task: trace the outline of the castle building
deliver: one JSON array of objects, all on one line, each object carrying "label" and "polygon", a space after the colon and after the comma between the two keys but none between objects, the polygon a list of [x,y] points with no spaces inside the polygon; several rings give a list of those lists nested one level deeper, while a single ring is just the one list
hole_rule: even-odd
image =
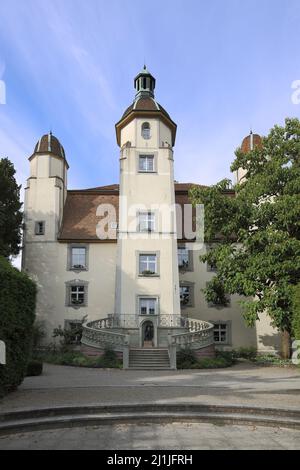
[{"label": "castle building", "polygon": [[[25,193],[25,225],[22,267],[38,284],[37,317],[43,322],[47,335],[46,341],[52,341],[53,330],[58,327],[72,329],[85,318],[81,345],[87,352],[103,350],[108,344],[123,357],[124,367],[176,367],[176,350],[188,345],[199,355],[213,355],[216,347],[223,350],[242,347],[255,347],[260,351],[273,351],[278,349],[278,333],[271,327],[268,317],[263,317],[254,328],[246,327],[240,309],[238,296],[231,296],[226,305],[207,304],[203,290],[214,274],[215,268],[200,261],[199,256],[211,248],[190,237],[184,229],[186,218],[185,209],[190,206],[189,193],[192,183],[178,183],[174,181],[174,148],[176,137],[176,125],[167,112],[155,99],[155,79],[145,67],[134,80],[135,98],[116,125],[116,136],[120,152],[120,182],[115,184],[82,190],[68,190],[67,175],[69,167],[63,147],[57,138],[50,133],[41,137],[29,159],[30,173]],[[260,136],[251,134],[242,142],[242,150],[247,151],[259,143]],[[242,169],[236,176],[240,180],[244,175]],[[228,197],[234,197],[234,192],[228,189]]]}]

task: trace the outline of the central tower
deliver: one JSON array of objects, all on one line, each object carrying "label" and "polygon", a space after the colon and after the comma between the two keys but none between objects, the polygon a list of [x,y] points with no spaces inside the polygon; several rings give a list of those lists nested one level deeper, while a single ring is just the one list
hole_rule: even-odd
[{"label": "central tower", "polygon": [[176,134],[176,125],[165,110],[154,98],[155,79],[144,65],[143,70],[134,78],[135,94],[134,101],[126,110],[116,126],[117,142],[120,148],[120,192],[118,242],[118,255],[116,280],[115,313],[120,325],[126,328],[136,327],[138,333],[130,339],[134,346],[161,346],[166,344],[167,328],[177,326],[180,319],[180,305],[178,272],[173,150]]}]

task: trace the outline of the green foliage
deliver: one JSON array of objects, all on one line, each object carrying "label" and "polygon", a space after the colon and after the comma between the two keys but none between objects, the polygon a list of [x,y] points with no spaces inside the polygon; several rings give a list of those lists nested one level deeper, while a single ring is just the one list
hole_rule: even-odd
[{"label": "green foliage", "polygon": [[257,354],[257,349],[254,347],[241,347],[237,349],[232,351],[233,357],[236,358],[241,358],[250,360],[254,360],[256,358]]},{"label": "green foliage", "polygon": [[300,340],[300,283],[295,286],[292,296],[293,316],[292,329],[293,327],[293,335],[296,340]]},{"label": "green foliage", "polygon": [[42,374],[43,368],[43,363],[37,360],[31,360],[28,364],[27,369],[26,376],[38,376]]},{"label": "green foliage", "polygon": [[181,348],[177,353],[177,368],[181,369],[182,368],[188,368],[194,365],[198,363],[195,353],[192,349],[188,348]]},{"label": "green foliage", "polygon": [[227,362],[228,366],[230,366],[236,363],[236,358],[233,351],[216,351],[216,356],[217,358],[221,358],[225,360]]},{"label": "green foliage", "polygon": [[212,296],[211,291],[215,291],[216,299],[224,292],[230,294],[238,294],[246,298],[241,303],[245,320],[249,326],[253,326],[263,312],[268,313],[274,326],[280,330],[291,333],[293,317],[292,298],[293,286],[300,281],[300,123],[298,119],[286,119],[284,127],[275,126],[263,140],[262,147],[256,147],[245,155],[239,148],[236,152],[236,158],[231,167],[232,172],[243,167],[246,172],[246,179],[233,187],[234,192],[228,190],[228,180],[224,180],[214,186],[207,188],[193,188],[190,193],[193,204],[202,203],[205,207],[205,243],[218,242],[210,253],[201,256],[202,262],[213,261],[217,267],[217,274],[208,285],[207,296]]},{"label": "green foliage", "polygon": [[224,287],[224,283],[216,276],[215,276],[208,285],[206,289],[204,289],[205,297],[206,301],[208,302],[212,302],[214,305],[223,307],[228,305],[229,301],[228,297],[226,294]]},{"label": "green foliage", "polygon": [[110,346],[106,346],[104,350],[104,354],[99,358],[100,366],[103,367],[118,367],[118,365],[120,362],[116,353]]},{"label": "green foliage", "polygon": [[15,268],[4,258],[0,256],[0,303],[1,307],[0,322],[0,339],[4,341],[6,345],[6,366],[0,365],[0,395],[16,388],[22,381],[25,375],[32,347],[32,330],[35,317],[35,309],[36,287],[33,281],[29,279],[27,275],[19,271]]},{"label": "green foliage", "polygon": [[20,201],[20,190],[21,186],[18,186],[14,177],[15,173],[14,165],[6,158],[0,159],[0,256],[3,256],[7,258],[11,255],[18,255],[20,248],[21,234],[22,218],[23,216],[21,210],[22,204]]},{"label": "green foliage", "polygon": [[188,348],[184,349],[180,349],[177,353],[177,369],[195,369],[218,368],[222,368],[231,366],[234,362],[230,352],[226,353],[217,353],[216,358],[198,358],[193,350]]},{"label": "green foliage", "polygon": [[65,352],[59,351],[46,353],[43,357],[43,360],[48,363],[59,365],[64,365],[81,367],[100,368],[122,368],[122,362],[117,356],[115,352],[109,349],[105,349],[102,356],[96,357],[89,357],[78,351],[69,351]]},{"label": "green foliage", "polygon": [[45,337],[46,335],[43,323],[40,321],[36,321],[33,326],[33,351],[40,346],[42,341]]},{"label": "green foliage", "polygon": [[257,355],[253,360],[253,362],[259,365],[264,365],[284,367],[287,366],[293,366],[292,361],[289,359],[283,359],[274,355],[270,354],[266,354],[262,355]]},{"label": "green foliage", "polygon": [[75,344],[80,344],[81,339],[83,331],[83,325],[85,321],[86,317],[85,315],[81,320],[80,322],[76,323],[76,326],[72,328],[66,328],[62,329],[61,327],[53,329],[53,337],[59,337],[61,338],[60,345],[61,351],[65,351],[66,352],[70,350],[72,350],[72,346]]}]

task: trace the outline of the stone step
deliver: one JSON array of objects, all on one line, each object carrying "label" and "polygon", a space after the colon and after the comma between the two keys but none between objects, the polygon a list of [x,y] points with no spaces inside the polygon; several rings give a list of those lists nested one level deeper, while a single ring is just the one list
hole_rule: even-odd
[{"label": "stone step", "polygon": [[251,425],[255,426],[259,425],[266,426],[300,429],[300,411],[291,409],[265,408],[231,405],[203,405],[188,403],[160,404],[127,404],[121,405],[106,405],[53,407],[45,409],[29,409],[0,413],[0,435],[48,429],[67,428],[77,426],[91,426],[115,423],[127,423],[146,422],[153,423],[157,422],[166,423],[177,421],[188,422],[207,422],[217,424]]},{"label": "stone step", "polygon": [[163,370],[170,369],[170,362],[169,357],[168,350],[159,348],[155,349],[154,348],[150,349],[130,349],[129,354],[129,368],[142,370],[143,369],[158,369]]}]

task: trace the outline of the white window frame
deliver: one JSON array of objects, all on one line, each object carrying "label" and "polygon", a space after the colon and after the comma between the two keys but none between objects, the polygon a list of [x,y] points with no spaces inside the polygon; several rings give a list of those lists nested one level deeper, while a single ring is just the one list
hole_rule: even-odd
[{"label": "white window frame", "polygon": [[[89,248],[88,244],[73,243],[68,245],[67,260],[67,264],[66,269],[70,271],[78,272],[83,271],[88,271]],[[85,257],[84,264],[82,265],[73,263],[73,250],[75,249],[84,249],[85,251]]]},{"label": "white window frame", "polygon": [[[154,154],[139,154],[139,160],[138,162],[139,166],[139,170],[137,170],[141,173],[151,173],[155,172],[155,158]],[[142,162],[145,162],[145,166],[143,168]]]},{"label": "white window frame", "polygon": [[[77,305],[81,306],[85,305],[85,286],[81,284],[77,284],[79,285],[71,285],[69,294],[70,296],[70,304],[73,305]],[[75,302],[71,299],[73,299],[73,294],[75,294]],[[81,296],[82,296],[82,300],[81,302],[79,301]],[[82,291],[78,290],[81,289],[82,289]],[[75,290],[76,288],[76,292]]]},{"label": "white window frame", "polygon": [[[139,274],[141,275],[145,275],[145,272],[152,275],[158,274],[158,258],[156,253],[139,253]],[[142,264],[145,264],[145,269],[142,269]],[[142,259],[143,257],[147,259],[143,260]],[[155,269],[151,269],[152,266]]]},{"label": "white window frame", "polygon": [[[70,247],[71,253],[71,269],[86,269],[87,267],[87,250],[85,246],[72,246]],[[81,263],[75,263],[73,262],[74,256],[78,256],[79,257],[83,256],[84,257],[84,261],[81,265]],[[72,252],[75,250],[83,250],[84,252],[84,254],[81,253],[76,255]]]},{"label": "white window frame", "polygon": [[[142,212],[138,212],[138,232],[154,232],[155,230],[155,213],[150,211],[140,211]],[[143,217],[146,216],[145,219],[145,228],[143,229],[141,229],[141,217]]]},{"label": "white window frame", "polygon": [[[138,314],[142,316],[149,316],[158,315],[158,298],[153,296],[154,297],[148,296],[140,296],[138,300]],[[149,305],[151,301],[154,301],[154,313],[150,313],[150,309]],[[142,302],[145,302],[146,304],[146,313],[142,313],[141,310],[142,306]]]},{"label": "white window frame", "polygon": [[[65,304],[67,307],[71,307],[77,309],[82,307],[86,307],[88,304],[88,284],[90,284],[86,281],[76,279],[69,281],[65,282],[66,288],[66,297]],[[76,293],[75,299],[79,300],[80,293],[81,294],[83,294],[83,302],[74,302],[73,303],[72,298],[74,298],[74,293]],[[78,289],[83,287],[83,291],[81,293]],[[77,292],[74,291],[74,289],[77,289]]]}]

